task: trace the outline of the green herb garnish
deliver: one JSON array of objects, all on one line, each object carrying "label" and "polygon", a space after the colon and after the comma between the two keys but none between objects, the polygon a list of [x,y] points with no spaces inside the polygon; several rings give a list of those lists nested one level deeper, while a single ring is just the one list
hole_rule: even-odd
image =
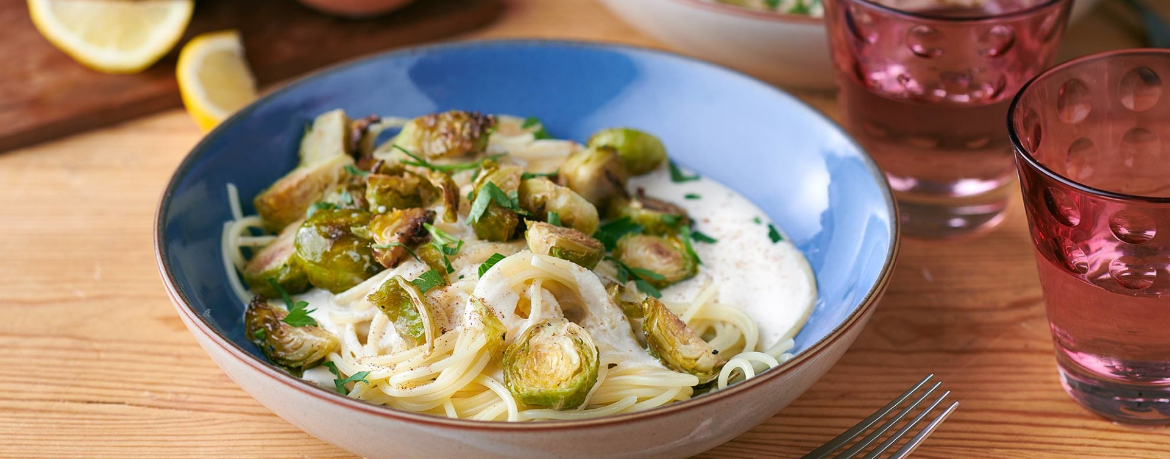
[{"label": "green herb garnish", "polygon": [[699,180],[700,176],[696,174],[694,175],[685,175],[677,166],[673,161],[668,161],[671,178],[671,180],[676,183],[680,183],[685,182]]},{"label": "green herb garnish", "polygon": [[442,275],[433,269],[423,273],[417,278],[411,281],[414,285],[418,287],[422,293],[426,293],[429,290],[437,286],[444,285],[445,283]]},{"label": "green herb garnish", "polygon": [[771,224],[768,225],[769,231],[768,235],[772,242],[777,243],[783,240],[782,236],[776,228]]},{"label": "green herb garnish", "polygon": [[626,234],[633,233],[640,233],[645,229],[640,225],[635,223],[628,217],[622,217],[622,218],[605,223],[594,233],[593,237],[603,243],[608,250],[612,251],[616,246],[617,241]]},{"label": "green herb garnish", "polygon": [[696,230],[691,230],[691,236],[695,241],[712,244],[717,242],[717,240]]},{"label": "green herb garnish", "polygon": [[558,213],[554,211],[549,211],[547,214],[547,223],[558,227],[563,226]]},{"label": "green herb garnish", "polygon": [[363,177],[367,177],[370,173],[369,171],[365,171],[358,168],[352,165],[344,165],[344,169],[351,175]]},{"label": "green herb garnish", "polygon": [[665,276],[655,272],[641,268],[633,268],[626,265],[619,260],[611,256],[606,256],[605,259],[612,261],[617,268],[617,279],[620,283],[624,284],[630,280],[633,280],[640,291],[655,298],[661,298],[661,292],[646,280],[664,280]]},{"label": "green herb garnish", "polygon": [[540,125],[540,129],[533,133],[534,139],[539,140],[553,138],[545,129],[543,125],[538,118],[529,116],[531,117],[527,117],[521,126],[523,128],[528,128],[533,126]]},{"label": "green herb garnish", "polygon": [[701,195],[693,193],[689,193],[685,195],[684,194],[684,198],[688,200],[697,200],[701,199]]},{"label": "green herb garnish", "polygon": [[781,2],[781,0],[764,0],[764,4],[770,9],[772,10],[776,10],[778,9]]},{"label": "green herb garnish", "polygon": [[523,180],[542,177],[547,178],[551,178],[556,177],[559,173],[559,168],[558,170],[548,173],[534,173],[526,172],[522,173],[521,178]]},{"label": "green herb garnish", "polygon": [[481,277],[492,267],[497,263],[505,258],[502,254],[495,253],[486,260],[479,266],[478,271],[479,276]]},{"label": "green herb garnish", "polygon": [[262,341],[266,340],[267,334],[266,335],[266,330],[261,328],[261,329],[254,330],[253,335],[257,340]]},{"label": "green herb garnish", "polygon": [[448,274],[455,272],[450,262],[449,257],[457,255],[465,242],[456,238],[428,223],[424,223],[424,227],[431,236],[431,245],[440,252],[444,266]]},{"label": "green herb garnish", "polygon": [[763,223],[760,217],[758,216],[754,217],[753,218],[753,222],[757,224],[761,224]]},{"label": "green herb garnish", "polygon": [[268,278],[267,281],[274,289],[278,291],[282,299],[286,306],[288,313],[281,321],[294,327],[311,326],[317,326],[317,323],[309,314],[315,311],[315,309],[307,309],[309,303],[302,301],[298,301],[294,302],[288,293],[272,278]]},{"label": "green herb garnish", "polygon": [[413,161],[403,161],[401,164],[419,167],[442,172],[451,173],[480,168],[484,161],[496,159],[505,155],[501,154],[490,155],[484,158],[471,162],[465,163],[443,164],[434,164],[397,145],[392,146],[413,159]]},{"label": "green herb garnish", "polygon": [[692,231],[688,228],[684,228],[679,233],[684,243],[685,252],[694,260],[696,264],[702,264],[702,261],[693,248],[692,237]]},{"label": "green herb garnish", "polygon": [[334,379],[335,389],[338,393],[344,395],[348,394],[348,390],[346,388],[346,384],[352,382],[356,383],[360,382],[369,385],[369,383],[365,378],[369,375],[370,371],[362,371],[354,374],[347,378],[343,378],[335,363],[330,361],[323,364],[336,378]]},{"label": "green herb garnish", "polygon": [[405,249],[414,259],[421,262],[422,261],[419,257],[414,250],[413,250],[408,246],[402,243],[398,242],[390,242],[386,244],[379,244],[370,246],[375,249],[379,249],[386,250],[392,249],[396,247],[401,247]]},{"label": "green herb garnish", "polygon": [[479,219],[487,210],[489,205],[493,202],[505,209],[521,212],[518,200],[518,193],[514,192],[506,193],[493,183],[489,181],[481,187],[476,195],[471,207],[468,218],[469,224],[478,223]]}]

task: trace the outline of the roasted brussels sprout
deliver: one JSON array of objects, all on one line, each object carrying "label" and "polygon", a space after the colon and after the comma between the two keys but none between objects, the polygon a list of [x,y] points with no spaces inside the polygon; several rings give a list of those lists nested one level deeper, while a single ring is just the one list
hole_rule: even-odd
[{"label": "roasted brussels sprout", "polygon": [[664,146],[658,138],[650,134],[630,128],[611,128],[599,131],[589,138],[588,147],[599,147],[606,146],[614,149],[621,159],[628,173],[632,175],[641,175],[649,172],[660,166],[667,158]]},{"label": "roasted brussels sprout", "polygon": [[557,321],[545,321],[533,325],[505,350],[502,362],[505,384],[516,399],[524,404],[560,410],[576,408],[583,403],[596,382],[599,362],[598,350],[588,332],[574,323],[562,319]]},{"label": "roasted brussels sprout", "polygon": [[287,226],[273,242],[258,251],[246,265],[242,271],[243,279],[253,293],[269,297],[276,297],[281,294],[269,282],[269,278],[285,291],[291,293],[299,293],[309,289],[308,277],[295,254],[294,240],[301,223],[297,221]]},{"label": "roasted brussels sprout", "polygon": [[318,115],[311,126],[302,138],[300,146],[301,166],[308,166],[329,160],[339,156],[346,156],[350,143],[350,122],[343,110],[338,109]]},{"label": "roasted brussels sprout", "polygon": [[689,226],[690,222],[685,210],[680,207],[665,201],[645,196],[642,192],[638,197],[627,199],[623,198],[612,201],[607,211],[607,218],[615,220],[626,217],[643,227],[646,233],[657,235],[674,234],[677,229]]},{"label": "roasted brussels sprout", "polygon": [[607,294],[612,302],[620,308],[625,316],[629,319],[640,319],[644,317],[641,305],[637,302],[625,300],[624,297],[625,289],[623,285],[618,283],[613,283],[606,287]]},{"label": "roasted brussels sprout", "polygon": [[428,353],[439,334],[432,309],[417,286],[401,277],[396,275],[387,280],[375,291],[367,296],[367,300],[381,310],[392,322],[397,333],[411,348],[422,345],[427,346]]},{"label": "roasted brussels sprout", "polygon": [[[474,192],[471,197],[473,203],[469,221],[479,239],[497,242],[505,242],[511,239],[520,223],[519,216],[512,208],[501,205],[500,200],[509,201],[513,197],[517,197],[523,171],[521,167],[512,165],[498,165],[493,163],[486,165],[474,184]],[[481,212],[477,212],[477,203],[482,201],[487,203]],[[491,196],[500,192],[503,196]],[[488,189],[494,186],[494,190]]]},{"label": "roasted brussels sprout", "polygon": [[485,352],[494,357],[502,352],[506,339],[506,329],[503,324],[490,308],[487,307],[480,298],[471,295],[470,300],[472,307],[472,316],[475,320],[468,325],[478,331],[481,335],[486,337]]},{"label": "roasted brussels sprout", "polygon": [[381,117],[377,115],[370,115],[366,117],[351,121],[349,125],[349,133],[347,149],[355,157],[358,167],[364,170],[369,170],[376,161],[373,155],[378,137],[386,127],[380,123]]},{"label": "roasted brussels sprout", "polygon": [[263,296],[257,296],[252,299],[245,312],[245,329],[247,338],[258,346],[271,363],[281,366],[298,376],[305,370],[322,363],[330,353],[338,351],[340,344],[337,337],[323,328],[316,326],[305,326],[295,327],[281,321],[288,315],[287,311],[269,303]]},{"label": "roasted brussels sprout", "polygon": [[529,221],[525,237],[528,247],[533,253],[550,256],[570,261],[591,270],[595,268],[605,254],[605,247],[601,242],[575,229],[556,226],[542,222]]},{"label": "roasted brussels sprout", "polygon": [[382,213],[397,209],[401,209],[422,207],[425,203],[422,194],[423,178],[400,169],[397,174],[371,173],[367,178],[367,188],[365,194],[371,212]]},{"label": "roasted brussels sprout", "polygon": [[711,345],[704,341],[660,301],[652,297],[647,297],[642,303],[644,318],[642,326],[650,353],[660,360],[664,365],[673,370],[687,373],[697,376],[702,383],[712,380],[726,362]]},{"label": "roasted brussels sprout", "polygon": [[391,142],[395,145],[428,159],[443,158],[454,158],[478,154],[485,150],[492,130],[496,121],[494,116],[456,110],[426,115],[411,120]]},{"label": "roasted brussels sprout", "polygon": [[370,240],[364,237],[368,231],[360,231],[370,224],[370,214],[364,211],[339,209],[322,209],[313,213],[298,229],[295,238],[296,256],[301,260],[309,281],[313,285],[337,293],[354,286],[380,271],[382,267],[374,260],[370,247]]},{"label": "roasted brussels sprout", "polygon": [[374,240],[373,253],[375,259],[383,266],[389,268],[395,266],[407,256],[409,247],[425,241],[427,233],[423,225],[432,222],[435,212],[420,208],[409,209],[399,209],[386,214],[380,214],[373,217],[369,224],[369,230]]},{"label": "roasted brussels sprout", "polygon": [[253,204],[268,230],[275,232],[285,228],[288,224],[304,218],[306,212],[311,205],[322,200],[326,193],[348,177],[345,166],[354,164],[350,157],[342,155],[295,169],[271,185],[255,197]]},{"label": "roasted brussels sprout", "polygon": [[555,212],[563,226],[568,226],[588,235],[594,234],[599,226],[599,217],[596,207],[571,189],[556,184],[546,178],[540,177],[521,181],[519,189],[519,203],[522,208],[536,218],[547,222],[549,212]]},{"label": "roasted brussels sprout", "polygon": [[425,188],[428,195],[434,195],[427,198],[428,202],[438,200],[442,202],[443,208],[442,220],[448,223],[452,223],[456,222],[458,218],[459,198],[459,188],[450,175],[446,173],[438,171],[430,171],[425,177],[430,186]]},{"label": "roasted brussels sprout", "polygon": [[604,207],[612,198],[626,195],[625,187],[627,180],[627,174],[621,160],[613,149],[608,147],[586,148],[570,154],[562,165],[558,175],[559,183],[568,187],[599,208]]},{"label": "roasted brussels sprout", "polygon": [[639,268],[656,273],[661,277],[651,278],[642,277],[654,287],[662,288],[694,276],[698,270],[697,262],[687,253],[684,243],[676,237],[671,236],[667,237],[637,234],[628,234],[619,239],[613,253],[616,258],[630,268]]}]

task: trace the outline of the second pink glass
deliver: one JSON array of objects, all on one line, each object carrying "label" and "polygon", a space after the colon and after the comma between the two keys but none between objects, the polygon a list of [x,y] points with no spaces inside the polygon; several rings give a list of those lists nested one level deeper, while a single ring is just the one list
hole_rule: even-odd
[{"label": "second pink glass", "polygon": [[1010,101],[1021,85],[1050,65],[1065,25],[1071,0],[1011,0],[971,2],[972,6],[934,0],[827,0],[826,17],[832,47],[836,78],[847,128],[883,169],[898,198],[904,234],[922,238],[945,238],[965,235],[992,228],[1003,219],[1015,173],[1004,121]]}]

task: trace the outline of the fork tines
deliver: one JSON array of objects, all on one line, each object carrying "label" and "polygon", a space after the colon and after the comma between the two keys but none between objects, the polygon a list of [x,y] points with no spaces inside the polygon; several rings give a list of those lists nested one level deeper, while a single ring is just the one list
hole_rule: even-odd
[{"label": "fork tines", "polygon": [[[844,448],[855,438],[868,430],[891,413],[921,389],[933,378],[933,374],[928,376],[885,406],[821,447],[806,455],[801,459],[819,459],[826,458]],[[930,388],[879,426],[844,450],[832,457],[836,459],[850,459],[856,457],[885,435],[924,401],[940,386],[942,382],[935,382]],[[931,412],[935,411],[950,393],[946,391],[925,408],[864,455],[861,459],[875,459],[891,448],[911,430],[922,422]],[[901,459],[906,457],[926,439],[957,407],[959,403],[955,401],[948,406],[915,435],[894,452],[888,455],[886,459]]]}]

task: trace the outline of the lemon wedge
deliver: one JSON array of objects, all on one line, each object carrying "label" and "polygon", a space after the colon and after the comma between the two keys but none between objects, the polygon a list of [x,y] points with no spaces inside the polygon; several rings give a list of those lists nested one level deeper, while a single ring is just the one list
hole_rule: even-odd
[{"label": "lemon wedge", "polygon": [[207,131],[256,98],[256,83],[245,61],[243,48],[238,31],[222,31],[199,35],[186,44],[180,52],[176,73],[183,103],[200,128]]},{"label": "lemon wedge", "polygon": [[135,73],[145,69],[160,59],[175,46],[182,36],[191,17],[194,4],[194,0],[161,0],[139,1],[103,0],[27,0],[30,16],[37,29],[47,40],[79,62],[96,70],[109,73]]}]

